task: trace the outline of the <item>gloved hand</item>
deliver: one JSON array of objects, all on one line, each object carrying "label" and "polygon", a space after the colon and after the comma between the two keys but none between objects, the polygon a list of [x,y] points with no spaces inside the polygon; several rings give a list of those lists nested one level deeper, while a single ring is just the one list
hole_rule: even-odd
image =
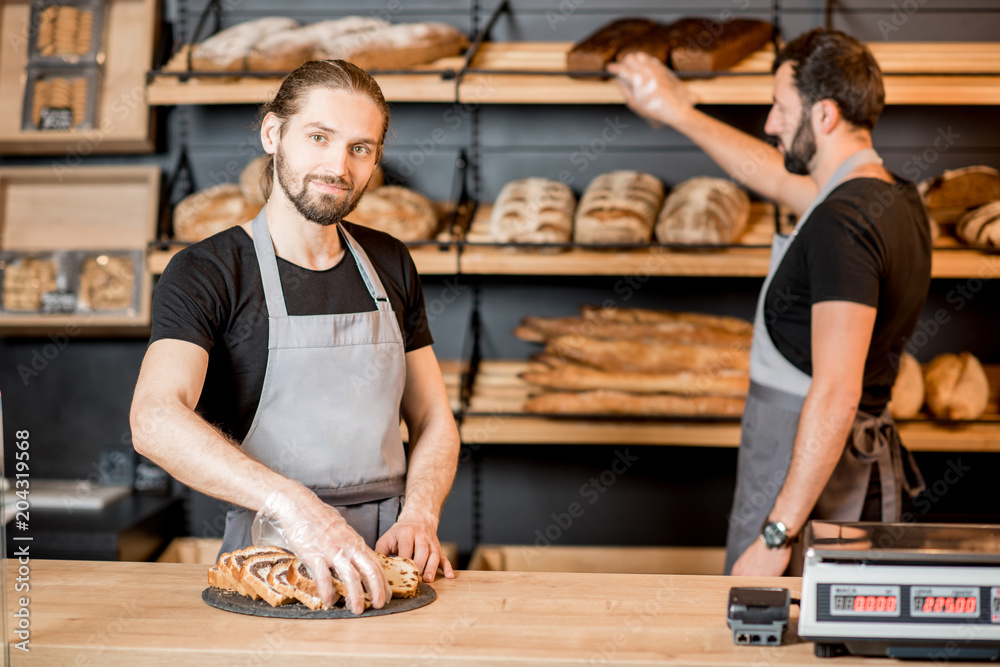
[{"label": "gloved hand", "polygon": [[391,597],[391,590],[375,553],[369,549],[360,535],[350,527],[338,511],[321,500],[305,486],[301,486],[301,492],[292,494],[276,491],[269,495],[255,517],[252,532],[256,532],[255,541],[285,548],[307,565],[317,585],[319,595],[324,605],[332,605],[334,590],[330,577],[325,575],[332,569],[347,589],[345,604],[355,615],[364,612],[364,590],[369,592],[373,608],[381,608]]},{"label": "gloved hand", "polygon": [[608,71],[617,75],[617,82],[629,107],[637,113],[654,122],[662,122],[676,127],[682,120],[683,114],[694,108],[693,99],[688,89],[679,78],[657,59],[644,53],[630,53],[619,62],[608,64]]}]

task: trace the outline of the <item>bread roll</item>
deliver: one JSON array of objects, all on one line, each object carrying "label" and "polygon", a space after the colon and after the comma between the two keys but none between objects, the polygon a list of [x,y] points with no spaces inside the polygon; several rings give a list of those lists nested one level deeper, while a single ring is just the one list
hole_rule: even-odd
[{"label": "bread roll", "polygon": [[322,21],[305,26],[280,31],[264,37],[254,45],[247,57],[248,69],[260,71],[291,71],[313,58],[313,54],[323,45],[344,35],[359,32],[370,32],[390,25],[386,21],[372,17],[344,17],[346,18]]},{"label": "bread roll", "polygon": [[191,242],[197,242],[231,227],[252,220],[261,208],[245,199],[239,186],[235,184],[223,183],[189,195],[176,205],[174,212],[173,225],[175,239]]},{"label": "bread roll", "polygon": [[657,240],[664,243],[707,244],[729,244],[735,242],[746,229],[750,213],[750,201],[746,191],[728,180],[708,177],[696,177],[683,182],[675,187],[664,203],[655,230]]},{"label": "bread roll", "polygon": [[986,408],[989,397],[989,388],[984,369],[976,357],[966,351],[958,355],[948,353],[938,356],[927,365],[924,375],[928,408],[937,419],[962,420],[976,419],[982,415]]},{"label": "bread roll", "polygon": [[891,391],[891,399],[888,405],[891,415],[896,419],[910,419],[916,416],[923,406],[925,398],[923,375],[919,362],[910,354],[903,352],[900,357],[897,376]]},{"label": "bread roll", "polygon": [[345,59],[365,70],[401,69],[434,61],[441,58],[459,54],[469,45],[468,38],[455,27],[441,23],[426,22],[419,23],[390,25],[373,30],[348,33],[325,41],[316,48],[313,59]]},{"label": "bread roll", "polygon": [[507,183],[500,192],[491,213],[490,228],[493,240],[500,243],[518,242],[523,243],[560,243],[569,242],[572,236],[573,216],[576,200],[571,189],[563,183],[545,178],[527,178]]},{"label": "bread roll", "polygon": [[432,238],[437,228],[438,220],[432,203],[424,196],[414,191],[401,186],[389,185],[365,193],[357,207],[348,217],[351,222],[383,231],[405,242],[428,240]]},{"label": "bread roll", "polygon": [[946,170],[939,176],[925,180],[919,184],[918,189],[929,215],[942,224],[954,222],[969,210],[1000,199],[1000,172],[989,166],[971,166],[954,170]]},{"label": "bread roll", "polygon": [[1000,248],[1000,201],[995,201],[968,212],[960,218],[956,226],[957,235],[970,245],[987,248]]},{"label": "bread roll", "polygon": [[705,417],[734,417],[742,415],[746,399],[721,396],[682,396],[665,394],[639,395],[616,391],[600,390],[575,393],[544,393],[529,398],[524,405],[524,412],[547,414],[582,414]]},{"label": "bread roll", "polygon": [[191,66],[194,71],[239,71],[247,69],[247,58],[256,44],[266,37],[298,27],[298,22],[292,19],[283,17],[266,17],[238,24],[215,34],[196,45],[191,53]]},{"label": "bread roll", "polygon": [[576,214],[574,235],[576,240],[583,243],[645,243],[650,241],[656,216],[664,197],[663,184],[653,175],[635,171],[615,171],[598,176],[589,184],[580,201]]}]

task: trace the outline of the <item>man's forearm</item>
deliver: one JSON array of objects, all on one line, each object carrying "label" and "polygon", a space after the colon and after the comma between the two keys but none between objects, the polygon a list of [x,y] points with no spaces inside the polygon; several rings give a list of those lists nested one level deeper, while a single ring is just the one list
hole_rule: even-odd
[{"label": "man's forearm", "polygon": [[814,387],[807,396],[803,407],[787,477],[769,516],[784,523],[791,534],[799,534],[840,459],[851,430],[857,407],[857,396],[846,394],[835,389],[827,390]]},{"label": "man's forearm", "polygon": [[456,428],[450,413],[440,414],[424,425],[417,424],[410,426],[410,452],[403,515],[411,515],[438,522],[443,504],[449,493],[455,477],[460,444]]},{"label": "man's forearm", "polygon": [[189,408],[176,401],[151,401],[133,408],[132,420],[133,442],[136,451],[152,460],[185,485],[217,498],[256,511],[273,491],[280,491],[293,497],[304,496],[305,487],[275,472],[246,454],[236,445]]}]

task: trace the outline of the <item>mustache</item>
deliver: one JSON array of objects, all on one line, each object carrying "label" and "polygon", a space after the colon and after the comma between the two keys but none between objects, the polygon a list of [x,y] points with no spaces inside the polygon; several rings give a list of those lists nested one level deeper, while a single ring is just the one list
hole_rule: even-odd
[{"label": "mustache", "polygon": [[777,148],[780,146],[780,138],[776,135],[766,135],[764,141],[772,147]]},{"label": "mustache", "polygon": [[349,190],[353,190],[353,183],[342,177],[333,177],[316,174],[310,174],[305,177],[306,182],[307,181],[315,180],[320,182]]}]

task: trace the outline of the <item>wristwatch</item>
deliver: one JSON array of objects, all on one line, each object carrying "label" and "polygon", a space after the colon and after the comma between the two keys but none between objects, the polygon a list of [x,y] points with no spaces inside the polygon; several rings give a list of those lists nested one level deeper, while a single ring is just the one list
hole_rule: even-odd
[{"label": "wristwatch", "polygon": [[788,546],[794,539],[789,535],[787,527],[781,521],[767,521],[762,528],[760,536],[762,540],[769,549],[776,549]]}]

